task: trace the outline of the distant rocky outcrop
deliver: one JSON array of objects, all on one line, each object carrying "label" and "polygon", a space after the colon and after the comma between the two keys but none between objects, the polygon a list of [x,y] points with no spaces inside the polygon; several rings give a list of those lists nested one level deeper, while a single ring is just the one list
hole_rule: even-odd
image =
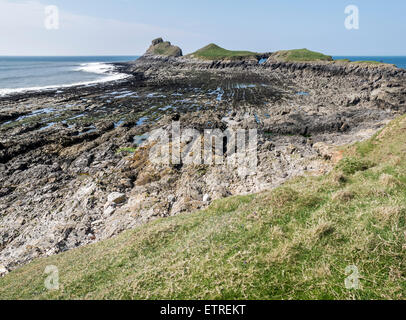
[{"label": "distant rocky outcrop", "polygon": [[181,48],[177,46],[173,46],[169,41],[165,41],[161,38],[158,38],[153,40],[151,45],[147,51],[146,54],[151,55],[164,56],[179,57],[183,55]]}]

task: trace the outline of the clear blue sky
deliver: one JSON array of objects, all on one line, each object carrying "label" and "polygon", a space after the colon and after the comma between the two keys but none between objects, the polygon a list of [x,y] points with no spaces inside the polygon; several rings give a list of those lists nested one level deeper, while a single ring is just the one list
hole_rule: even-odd
[{"label": "clear blue sky", "polygon": [[[111,54],[134,55],[142,54],[149,45],[152,38],[161,36],[179,46],[187,53],[213,42],[229,49],[245,49],[261,52],[304,47],[333,55],[406,55],[406,0],[265,0],[207,0],[203,1],[183,0],[39,0],[26,1],[20,0],[0,0],[0,55],[107,55]],[[55,5],[59,7],[61,18],[59,30],[46,30],[43,26],[43,5]],[[352,4],[357,5],[360,11],[360,30],[350,30],[344,28],[345,7]]]}]

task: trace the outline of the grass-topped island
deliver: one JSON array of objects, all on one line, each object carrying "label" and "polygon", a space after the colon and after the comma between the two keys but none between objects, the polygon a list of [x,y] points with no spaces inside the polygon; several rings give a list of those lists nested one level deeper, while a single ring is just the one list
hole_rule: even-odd
[{"label": "grass-topped island", "polygon": [[333,58],[331,56],[325,55],[321,53],[312,51],[307,49],[296,49],[292,50],[283,50],[276,52],[272,55],[273,58],[280,61],[290,62],[294,62],[319,61],[333,61]]},{"label": "grass-topped island", "polygon": [[[281,50],[273,52],[263,53],[256,52],[245,50],[229,50],[213,43],[211,43],[192,53],[186,55],[183,57],[204,60],[215,61],[230,60],[234,61],[243,60],[255,60],[261,63],[265,62],[268,58],[272,61],[289,63],[302,62],[312,62],[350,64],[365,66],[392,66],[391,64],[375,61],[352,61],[349,59],[333,59],[332,55],[327,55],[323,53],[310,50],[305,48],[301,49]],[[153,56],[168,57],[182,57],[184,52],[177,46],[172,45],[170,41],[165,41],[161,38],[156,38],[152,43],[146,53]]]},{"label": "grass-topped island", "polygon": [[212,43],[188,55],[188,57],[210,60],[236,59],[246,58],[256,59],[259,54],[254,52],[246,51],[233,51],[225,49],[213,43]]}]

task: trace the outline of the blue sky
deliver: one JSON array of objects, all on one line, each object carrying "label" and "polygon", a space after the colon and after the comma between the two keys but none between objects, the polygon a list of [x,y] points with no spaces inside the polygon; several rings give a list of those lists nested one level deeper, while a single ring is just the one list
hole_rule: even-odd
[{"label": "blue sky", "polygon": [[[385,1],[371,0],[249,0],[207,0],[203,1],[179,0],[167,1],[137,0],[0,0],[0,55],[138,55],[143,53],[149,45],[151,39],[161,36],[182,48],[187,54],[211,42],[216,43],[229,49],[244,49],[261,52],[283,49],[307,48],[333,55],[406,55],[406,20],[404,16],[406,12],[406,0],[389,0]],[[60,28],[56,30],[46,30],[43,25],[44,15],[43,7],[47,5],[57,5],[60,13]],[[360,13],[360,30],[347,30],[344,26],[345,15],[344,10],[346,6],[352,4],[358,6]]]}]

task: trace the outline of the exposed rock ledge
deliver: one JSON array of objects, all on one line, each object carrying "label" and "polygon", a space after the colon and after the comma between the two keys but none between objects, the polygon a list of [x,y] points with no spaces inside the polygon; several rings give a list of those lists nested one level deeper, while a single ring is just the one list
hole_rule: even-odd
[{"label": "exposed rock ledge", "polygon": [[[177,48],[157,38],[148,53],[134,63],[120,64],[122,70],[134,76],[122,82],[78,88],[69,88],[54,92],[0,99],[0,276],[37,257],[54,254],[111,237],[125,230],[157,218],[170,216],[204,207],[212,200],[231,195],[254,192],[277,186],[292,177],[303,174],[320,174],[328,171],[330,164],[326,159],[336,159],[332,146],[353,142],[369,137],[396,115],[406,112],[406,91],[405,70],[387,66],[368,66],[336,62],[276,62],[271,54],[241,59],[210,61],[183,57]],[[180,120],[183,126],[203,132],[206,128],[258,129],[258,169],[254,176],[238,175],[238,166],[210,166],[154,165],[149,157],[150,143],[139,148],[139,142],[155,129],[161,129],[169,133],[172,120]],[[182,148],[193,148],[193,141],[186,140]]]}]

